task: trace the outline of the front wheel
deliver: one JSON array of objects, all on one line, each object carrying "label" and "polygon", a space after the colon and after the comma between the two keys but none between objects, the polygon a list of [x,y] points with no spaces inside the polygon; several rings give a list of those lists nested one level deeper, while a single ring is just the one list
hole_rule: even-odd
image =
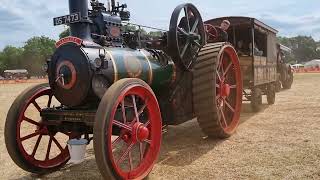
[{"label": "front wheel", "polygon": [[68,149],[66,143],[71,137],[71,133],[67,132],[59,132],[54,125],[48,125],[48,123],[42,120],[40,114],[43,108],[47,108],[60,104],[54,97],[52,91],[48,85],[49,84],[40,84],[27,89],[20,94],[13,103],[8,113],[5,125],[5,143],[9,154],[12,159],[18,166],[26,171],[38,174],[42,174],[56,170],[64,165],[70,158]]},{"label": "front wheel", "polygon": [[98,108],[96,115],[94,127],[94,148],[97,165],[101,173],[105,179],[143,179],[150,173],[158,157],[160,149],[162,133],[162,121],[159,106],[155,95],[150,87],[144,81],[137,79],[122,79],[113,84],[107,91],[103,97]]}]

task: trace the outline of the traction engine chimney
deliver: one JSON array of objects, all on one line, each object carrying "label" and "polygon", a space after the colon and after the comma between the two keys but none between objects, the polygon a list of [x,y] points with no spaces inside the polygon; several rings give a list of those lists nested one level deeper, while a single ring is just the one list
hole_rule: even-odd
[{"label": "traction engine chimney", "polygon": [[80,12],[81,20],[80,22],[70,24],[70,32],[71,36],[77,37],[83,39],[81,40],[86,40],[91,41],[90,21],[88,15],[88,0],[69,0],[69,8],[70,14]]}]

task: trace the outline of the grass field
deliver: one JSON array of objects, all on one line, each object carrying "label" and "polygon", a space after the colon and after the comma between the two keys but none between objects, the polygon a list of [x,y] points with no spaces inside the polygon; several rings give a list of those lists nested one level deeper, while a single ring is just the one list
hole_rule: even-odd
[{"label": "grass field", "polygon": [[[170,126],[163,140],[161,154],[158,161],[148,179],[273,179],[320,179],[320,74],[307,74],[295,74],[293,88],[277,93],[275,105],[269,106],[265,105],[260,113],[252,113],[248,104],[244,104],[241,116],[241,123],[236,133],[230,138],[226,140],[212,140],[205,138],[195,119],[178,126]],[[88,147],[85,161],[81,164],[73,166],[66,166],[60,171],[40,177],[33,175],[18,168],[10,158],[5,147],[3,133],[6,114],[16,96],[27,87],[35,84],[0,84],[0,127],[1,179],[32,179],[36,178],[47,179],[102,179],[96,165],[92,145]]]}]

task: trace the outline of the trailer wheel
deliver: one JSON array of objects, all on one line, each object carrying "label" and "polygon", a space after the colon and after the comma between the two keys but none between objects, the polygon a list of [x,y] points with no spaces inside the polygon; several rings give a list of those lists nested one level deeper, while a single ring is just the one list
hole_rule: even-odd
[{"label": "trailer wheel", "polygon": [[276,92],[280,92],[281,90],[281,82],[277,80],[275,83],[275,90]]},{"label": "trailer wheel", "polygon": [[68,139],[72,137],[71,133],[60,133],[55,130],[54,127],[48,125],[41,120],[40,113],[43,108],[50,107],[52,103],[53,94],[48,84],[41,84],[29,88],[22,92],[14,101],[8,113],[5,125],[5,143],[9,154],[13,161],[21,168],[29,172],[39,174],[47,173],[58,169],[64,165],[70,158],[68,149],[66,143]]},{"label": "trailer wheel", "polygon": [[193,74],[193,104],[195,113],[199,124],[205,134],[211,137],[226,138],[232,135],[235,131],[239,123],[242,100],[242,83],[240,67],[238,57],[233,47],[227,43],[213,43],[205,45],[205,46],[199,51]]},{"label": "trailer wheel", "polygon": [[96,114],[94,128],[94,148],[97,165],[104,179],[143,179],[150,173],[158,157],[160,149],[162,133],[162,121],[159,106],[155,95],[150,87],[144,81],[137,79],[122,79],[113,84],[106,92],[101,101]]},{"label": "trailer wheel", "polygon": [[251,106],[253,111],[255,112],[259,112],[261,110],[262,102],[262,92],[260,88],[255,87],[255,88],[252,89],[251,96]]},{"label": "trailer wheel", "polygon": [[275,83],[275,90],[276,92],[280,92],[281,90],[281,86],[280,75],[278,72],[277,77],[277,79]]},{"label": "trailer wheel", "polygon": [[275,103],[275,95],[276,97],[275,85],[274,85],[270,83],[267,85],[267,101],[269,105],[271,105]]},{"label": "trailer wheel", "polygon": [[287,77],[288,75],[288,77],[284,83],[283,84],[283,88],[286,89],[291,89],[291,88],[293,81],[293,73],[291,72],[289,73],[288,73]]}]

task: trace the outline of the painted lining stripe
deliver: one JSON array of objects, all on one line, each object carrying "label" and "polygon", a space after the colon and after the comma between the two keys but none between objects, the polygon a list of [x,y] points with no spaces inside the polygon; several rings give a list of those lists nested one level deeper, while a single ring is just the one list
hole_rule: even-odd
[{"label": "painted lining stripe", "polygon": [[118,82],[118,72],[114,57],[113,56],[110,51],[107,51],[106,49],[107,54],[110,56],[113,66],[114,72],[114,84],[117,80]]}]

